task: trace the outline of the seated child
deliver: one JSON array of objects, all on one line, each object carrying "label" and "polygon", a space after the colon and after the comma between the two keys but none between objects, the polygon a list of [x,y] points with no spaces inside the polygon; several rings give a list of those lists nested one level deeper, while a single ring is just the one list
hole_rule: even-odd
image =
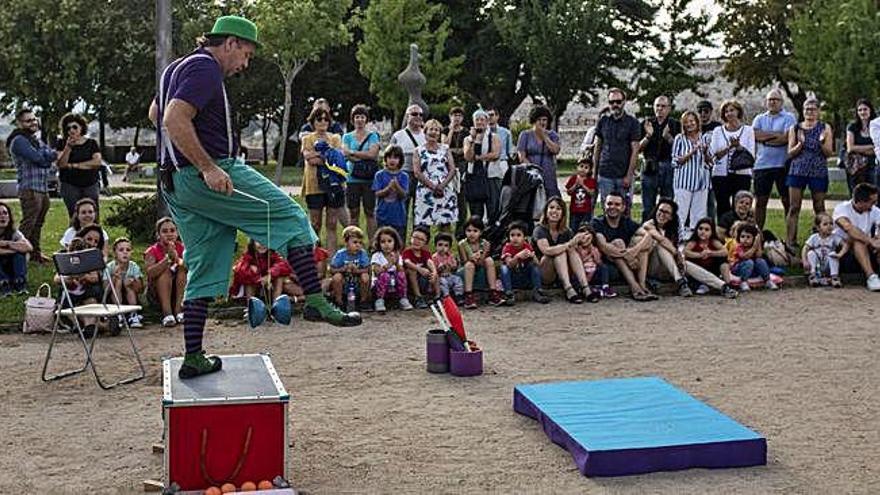
[{"label": "seated child", "polygon": [[[331,276],[331,287],[335,303],[341,308],[354,305],[359,293],[360,299],[356,309],[360,311],[367,311],[372,309],[370,302],[370,258],[363,246],[364,233],[358,226],[349,226],[342,230],[345,247],[338,250],[333,257],[329,265]],[[353,311],[355,307],[348,307],[346,311]]]},{"label": "seated child", "polygon": [[457,257],[451,250],[453,239],[451,234],[443,232],[438,234],[435,240],[435,252],[431,259],[438,270],[440,294],[443,297],[453,294],[455,300],[461,303],[464,293],[464,286],[462,278],[456,273],[459,267],[459,263]]},{"label": "seated child", "polygon": [[577,165],[577,172],[568,178],[565,184],[565,191],[571,198],[569,206],[569,228],[573,231],[577,231],[582,224],[589,223],[592,219],[593,203],[593,195],[597,187],[597,183],[592,172],[592,164],[588,158],[580,159]]},{"label": "seated child", "polygon": [[755,225],[749,224],[744,224],[739,227],[733,252],[729,259],[732,274],[740,278],[740,291],[745,292],[750,290],[748,279],[754,277],[758,277],[764,280],[766,287],[771,290],[778,290],[778,286],[770,277],[770,269],[768,263],[762,256],[762,245],[757,241],[760,237],[760,233]]},{"label": "seated child", "polygon": [[494,261],[490,256],[491,248],[490,242],[480,237],[485,228],[481,216],[471,216],[465,224],[465,238],[460,241],[458,246],[460,259],[464,262],[465,302],[465,308],[474,309],[478,307],[477,298],[473,291],[474,287],[474,282],[478,275],[484,276],[490,291],[489,304],[495,306],[503,304],[504,300],[501,292],[496,289],[497,276]]},{"label": "seated child", "polygon": [[392,294],[398,297],[401,309],[408,311],[414,309],[407,296],[407,278],[401,254],[402,243],[398,231],[394,228],[389,226],[379,227],[376,233],[373,245],[373,254],[371,260],[373,272],[373,289],[375,293],[375,310],[380,313],[386,312],[385,297]]},{"label": "seated child", "polygon": [[169,217],[163,217],[156,222],[155,233],[157,242],[146,249],[144,256],[145,270],[147,278],[148,298],[152,304],[159,306],[163,316],[160,324],[165,327],[172,327],[179,323],[183,323],[182,304],[187,276],[187,269],[183,260],[184,245],[179,238],[177,227],[173,220]]},{"label": "seated child", "polygon": [[[112,282],[115,293],[119,299],[112,302],[124,305],[139,305],[139,296],[145,287],[142,273],[137,263],[131,260],[132,244],[130,240],[124,237],[119,237],[112,243],[112,251],[114,258],[105,266],[105,277],[108,284]],[[142,328],[142,316],[135,312],[128,315],[128,323],[131,328]]]},{"label": "seated child", "polygon": [[839,275],[840,258],[845,254],[849,245],[833,234],[834,228],[834,223],[831,216],[826,213],[818,213],[814,219],[814,226],[816,230],[805,242],[801,255],[804,268],[809,274],[809,286],[816,287],[823,285],[830,285],[836,288],[842,287]]},{"label": "seated child", "polygon": [[532,246],[526,239],[526,224],[515,220],[508,228],[508,240],[503,246],[501,256],[501,279],[505,294],[505,305],[512,306],[515,301],[515,295],[513,289],[518,286],[532,289],[532,300],[545,305],[551,301],[543,292],[541,288],[541,273],[536,255]]},{"label": "seated child", "polygon": [[252,297],[259,297],[263,294],[270,296],[273,301],[284,293],[284,288],[292,274],[292,270],[288,262],[276,252],[269,249],[254,239],[250,239],[245,251],[239,259],[233,266],[233,281],[230,287],[229,294],[231,298]]},{"label": "seated child", "polygon": [[683,251],[686,261],[687,270],[689,278],[695,279],[699,276],[700,270],[690,267],[695,265],[711,276],[703,276],[696,290],[697,295],[703,295],[708,293],[710,289],[709,285],[720,286],[721,294],[728,298],[736,298],[737,292],[729,286],[731,279],[730,266],[728,262],[729,254],[723,242],[717,234],[717,229],[714,222],[711,218],[706,217],[698,220]]},{"label": "seated child", "polygon": [[603,298],[611,298],[616,297],[617,293],[609,286],[609,275],[607,267],[602,262],[602,257],[598,247],[598,242],[595,230],[589,222],[581,224],[577,231],[580,234],[578,243],[576,247],[576,251],[583,265],[588,282],[591,287],[599,287],[596,291],[597,295]]},{"label": "seated child", "polygon": [[428,245],[431,236],[429,228],[425,226],[418,226],[413,229],[411,236],[411,245],[402,251],[402,256],[411,292],[415,297],[415,307],[419,309],[427,309],[426,297],[432,294],[439,294],[439,282],[436,268],[432,260]]}]

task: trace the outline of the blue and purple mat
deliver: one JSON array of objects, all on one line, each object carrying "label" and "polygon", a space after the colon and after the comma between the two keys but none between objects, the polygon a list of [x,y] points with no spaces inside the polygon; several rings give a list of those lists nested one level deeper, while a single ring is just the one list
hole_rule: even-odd
[{"label": "blue and purple mat", "polygon": [[649,377],[520,385],[514,387],[514,411],[539,421],[550,439],[570,452],[581,472],[587,476],[616,476],[699,467],[708,468],[744,467],[766,464],[766,442],[765,438],[659,378]]}]

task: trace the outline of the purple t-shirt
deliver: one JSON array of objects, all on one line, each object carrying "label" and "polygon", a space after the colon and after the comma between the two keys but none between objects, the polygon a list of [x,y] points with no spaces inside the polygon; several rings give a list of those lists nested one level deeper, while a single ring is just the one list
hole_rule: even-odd
[{"label": "purple t-shirt", "polygon": [[[185,58],[174,62],[165,73],[164,83],[168,103],[175,98],[193,105],[198,111],[193,121],[200,143],[212,158],[220,159],[229,157],[229,141],[227,132],[226,109],[224,97],[224,74],[216,59],[200,57],[187,61],[188,58],[197,54],[211,55],[205,49],[198,49]],[[191,163],[174,147],[174,152],[179,165],[188,165]],[[232,156],[237,156],[237,145],[233,137]],[[172,80],[172,75],[179,63],[184,63]]]}]

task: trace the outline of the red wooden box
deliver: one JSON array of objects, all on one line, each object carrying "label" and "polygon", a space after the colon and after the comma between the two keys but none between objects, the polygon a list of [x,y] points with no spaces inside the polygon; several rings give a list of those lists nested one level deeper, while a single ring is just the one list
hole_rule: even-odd
[{"label": "red wooden box", "polygon": [[273,480],[277,475],[287,479],[288,453],[288,404],[290,399],[273,366],[268,355],[258,354],[221,356],[224,368],[219,372],[187,380],[179,380],[178,375],[182,357],[163,360],[163,405],[165,452],[164,464],[166,488],[175,483],[183,490],[200,490],[230,482],[238,486],[247,481]]}]

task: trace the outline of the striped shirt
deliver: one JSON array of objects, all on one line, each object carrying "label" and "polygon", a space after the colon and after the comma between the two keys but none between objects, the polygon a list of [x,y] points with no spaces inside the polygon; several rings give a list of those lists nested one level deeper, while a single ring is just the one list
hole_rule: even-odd
[{"label": "striped shirt", "polygon": [[[675,136],[672,148],[672,162],[674,169],[673,188],[677,190],[696,191],[707,190],[711,189],[711,164],[707,164],[704,159],[704,152],[699,149],[684,162],[679,164],[679,158],[686,156],[694,149],[694,144],[682,133]],[[708,133],[700,136],[700,142],[708,147],[711,138]]]}]

